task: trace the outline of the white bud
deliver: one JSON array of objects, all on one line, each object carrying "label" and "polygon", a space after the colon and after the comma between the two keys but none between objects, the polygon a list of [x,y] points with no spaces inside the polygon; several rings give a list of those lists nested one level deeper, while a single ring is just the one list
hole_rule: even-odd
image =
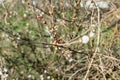
[{"label": "white bud", "polygon": [[50,76],[47,76],[47,79],[50,79]]},{"label": "white bud", "polygon": [[81,42],[84,44],[88,43],[89,41],[89,37],[87,35],[83,35],[85,36],[82,36]]},{"label": "white bud", "polygon": [[8,69],[6,68],[3,69],[4,72],[8,72]]},{"label": "white bud", "polygon": [[71,58],[70,57],[69,62],[72,62],[74,60]]},{"label": "white bud", "polygon": [[28,78],[31,78],[32,76],[33,75],[28,75]]},{"label": "white bud", "polygon": [[23,17],[26,18],[27,16],[27,14],[24,14]]},{"label": "white bud", "polygon": [[43,75],[40,75],[40,78],[43,78]]},{"label": "white bud", "polygon": [[34,10],[37,12],[40,12],[40,10],[38,9]]},{"label": "white bud", "polygon": [[26,23],[26,26],[29,26],[29,23]]},{"label": "white bud", "polygon": [[33,5],[36,5],[36,3],[37,2],[33,1]]},{"label": "white bud", "polygon": [[44,73],[47,73],[47,70],[44,70]]},{"label": "white bud", "polygon": [[25,0],[22,0],[22,4],[25,4]]},{"label": "white bud", "polygon": [[89,34],[89,37],[93,38],[95,35],[95,34],[92,30]]},{"label": "white bud", "polygon": [[3,75],[2,71],[0,71],[0,75]]},{"label": "white bud", "polygon": [[53,77],[51,80],[55,80]]}]

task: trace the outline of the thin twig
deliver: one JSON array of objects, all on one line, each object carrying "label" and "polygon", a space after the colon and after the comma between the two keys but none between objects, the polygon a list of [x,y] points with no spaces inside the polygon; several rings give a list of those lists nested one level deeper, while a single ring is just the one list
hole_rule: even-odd
[{"label": "thin twig", "polygon": [[96,2],[97,1],[93,0],[97,8],[98,15],[98,32],[97,36],[98,34],[97,39],[97,43],[95,51],[93,55],[89,64],[88,65],[88,69],[83,79],[84,80],[86,80],[88,75],[90,71],[90,69],[94,60],[94,58],[99,51],[99,47],[100,37],[100,29],[101,25],[100,20],[100,12],[99,7],[97,7]]}]

